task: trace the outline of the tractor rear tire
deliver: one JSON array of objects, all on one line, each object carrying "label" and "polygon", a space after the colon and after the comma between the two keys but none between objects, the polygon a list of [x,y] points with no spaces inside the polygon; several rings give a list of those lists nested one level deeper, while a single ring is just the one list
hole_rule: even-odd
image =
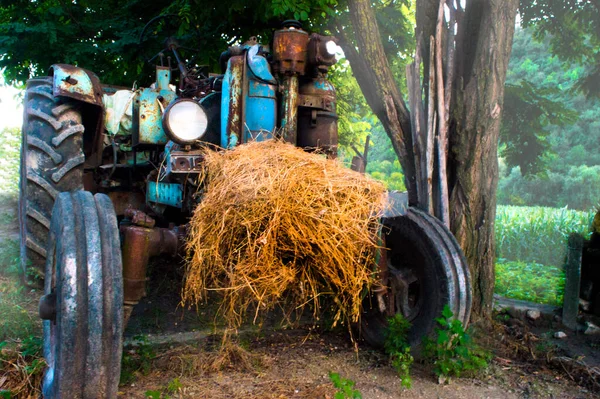
[{"label": "tractor rear tire", "polygon": [[[459,245],[450,231],[436,218],[415,208],[409,208],[405,215],[384,220],[384,246],[388,248],[386,256],[389,273],[388,294],[400,299],[395,301],[395,309],[386,311],[401,314],[412,324],[406,338],[415,356],[420,356],[422,339],[432,334],[436,326],[436,318],[440,317],[447,304],[455,317],[466,327],[469,321],[472,299],[469,267]],[[361,337],[370,345],[377,348],[383,348],[388,324],[387,320],[389,316],[380,311],[375,295],[368,295],[364,302],[360,326]],[[403,302],[404,306],[397,304]]]},{"label": "tractor rear tire", "polygon": [[19,220],[21,241],[20,248],[21,267],[25,283],[29,285],[38,285],[44,276],[44,268],[46,257],[46,246],[52,208],[57,197],[60,192],[83,190],[83,170],[85,158],[83,151],[83,127],[81,114],[76,103],[68,99],[54,96],[52,77],[32,78],[27,82],[22,138],[20,173]]}]

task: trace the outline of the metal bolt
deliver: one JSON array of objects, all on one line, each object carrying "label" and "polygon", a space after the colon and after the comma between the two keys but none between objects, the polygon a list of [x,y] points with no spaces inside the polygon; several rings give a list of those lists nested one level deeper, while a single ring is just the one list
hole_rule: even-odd
[{"label": "metal bolt", "polygon": [[68,76],[62,80],[69,84],[74,85],[78,83],[77,79],[70,77],[72,76]]}]

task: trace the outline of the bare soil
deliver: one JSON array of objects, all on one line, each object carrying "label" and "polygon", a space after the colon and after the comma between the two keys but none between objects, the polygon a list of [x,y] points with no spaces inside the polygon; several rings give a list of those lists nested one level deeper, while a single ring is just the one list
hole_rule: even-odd
[{"label": "bare soil", "polygon": [[569,380],[567,376],[547,369],[533,369],[528,363],[496,358],[488,370],[474,378],[453,379],[449,384],[439,384],[428,366],[419,363],[414,367],[412,388],[407,390],[401,387],[399,379],[383,355],[379,352],[364,348],[356,352],[344,333],[326,333],[318,334],[303,330],[274,332],[246,343],[249,355],[257,360],[253,370],[239,371],[240,362],[220,371],[205,370],[217,348],[205,342],[195,346],[188,345],[160,350],[149,375],[139,375],[135,382],[121,388],[121,396],[128,398],[145,398],[144,393],[149,390],[163,391],[177,377],[183,387],[170,397],[193,398],[333,398],[336,391],[329,380],[328,372],[337,372],[343,377],[354,381],[363,398],[385,399],[400,398],[578,398],[593,398],[594,394]]}]

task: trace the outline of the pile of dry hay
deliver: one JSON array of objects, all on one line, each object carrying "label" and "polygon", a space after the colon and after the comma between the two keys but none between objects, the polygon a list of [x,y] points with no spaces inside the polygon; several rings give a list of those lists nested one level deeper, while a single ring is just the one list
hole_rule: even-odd
[{"label": "pile of dry hay", "polygon": [[320,155],[307,153],[291,145],[273,141],[247,144],[225,152],[205,152],[204,195],[191,220],[188,243],[188,263],[182,297],[184,303],[197,303],[206,299],[209,290],[222,293],[220,312],[231,329],[239,327],[251,308],[255,323],[260,313],[278,306],[288,310],[299,311],[312,302],[315,318],[318,314],[320,296],[332,296],[334,305],[334,324],[341,319],[356,322],[359,316],[363,290],[368,289],[373,280],[380,218],[385,202],[385,189],[383,185]]}]

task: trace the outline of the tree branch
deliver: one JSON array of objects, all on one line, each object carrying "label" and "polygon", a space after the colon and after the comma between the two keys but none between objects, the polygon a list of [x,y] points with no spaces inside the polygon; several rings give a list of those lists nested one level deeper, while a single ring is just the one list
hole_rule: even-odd
[{"label": "tree branch", "polygon": [[[398,87],[395,81],[383,48],[375,15],[368,0],[349,0],[348,4],[353,30],[353,40],[349,40],[348,34],[343,30],[344,39],[342,43],[342,47],[352,67],[354,74],[369,105],[380,120],[392,142],[395,151],[398,157],[405,175],[407,188],[409,192],[409,202],[413,204],[417,203],[416,177],[412,144],[410,114],[403,100]],[[355,42],[356,47],[351,43]]]},{"label": "tree branch", "polygon": [[[438,217],[448,228],[450,227],[449,212],[448,183],[446,167],[447,161],[448,139],[448,126],[449,114],[448,109],[445,103],[443,67],[443,58],[444,10],[445,0],[439,0],[437,27],[436,25],[435,52],[436,56],[435,63],[436,67],[437,109],[439,127],[438,132],[438,153],[439,193],[439,205],[440,207]],[[451,85],[451,82],[446,83]]]}]

